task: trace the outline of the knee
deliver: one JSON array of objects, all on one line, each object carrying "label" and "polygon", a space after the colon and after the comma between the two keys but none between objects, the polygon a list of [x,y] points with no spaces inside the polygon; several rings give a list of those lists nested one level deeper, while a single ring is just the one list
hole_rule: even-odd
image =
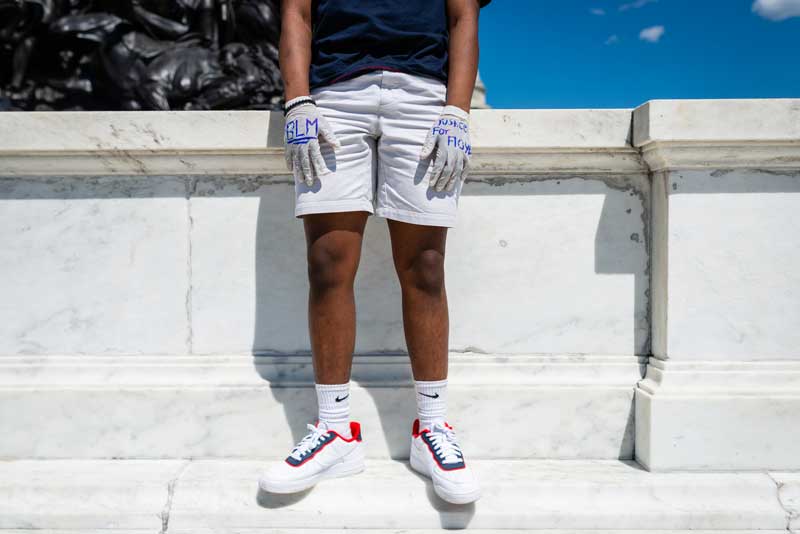
[{"label": "knee", "polygon": [[433,295],[438,295],[443,291],[445,286],[444,263],[444,255],[435,250],[425,250],[418,255],[414,260],[405,278],[405,285],[410,285],[420,291]]},{"label": "knee", "polygon": [[354,262],[346,251],[339,250],[335,247],[326,245],[316,245],[308,253],[308,276],[311,287],[316,291],[324,291],[350,285],[354,282],[355,275]]}]

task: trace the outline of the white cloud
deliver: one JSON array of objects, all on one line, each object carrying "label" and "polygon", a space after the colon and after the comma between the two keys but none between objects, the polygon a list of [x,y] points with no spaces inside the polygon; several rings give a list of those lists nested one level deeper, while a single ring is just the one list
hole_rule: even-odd
[{"label": "white cloud", "polygon": [[638,9],[652,3],[655,3],[659,0],[634,0],[634,1],[620,5],[619,7],[619,11],[626,11],[632,9]]},{"label": "white cloud", "polygon": [[781,21],[790,18],[800,16],[800,0],[755,0],[751,10],[764,18],[774,21]]},{"label": "white cloud", "polygon": [[601,8],[594,8],[590,9],[590,11],[593,15],[600,16],[602,16],[606,14],[606,13],[605,9]]},{"label": "white cloud", "polygon": [[610,45],[614,44],[619,43],[620,40],[618,35],[616,34],[612,34],[605,42],[606,45]]},{"label": "white cloud", "polygon": [[643,29],[640,33],[640,39],[649,42],[653,43],[657,43],[665,33],[665,27],[661,25],[650,27]]}]

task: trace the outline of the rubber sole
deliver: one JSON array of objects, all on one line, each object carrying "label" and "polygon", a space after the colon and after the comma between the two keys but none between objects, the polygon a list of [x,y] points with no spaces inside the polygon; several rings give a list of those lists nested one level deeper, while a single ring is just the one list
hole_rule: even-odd
[{"label": "rubber sole", "polygon": [[340,462],[331,466],[325,470],[305,478],[290,480],[273,481],[263,476],[259,480],[259,488],[265,492],[277,494],[289,494],[301,492],[314,486],[322,480],[340,478],[355,475],[365,470],[364,453],[359,447],[359,449],[342,458]]},{"label": "rubber sole", "polygon": [[417,460],[412,448],[410,459],[410,464],[413,469],[431,480],[436,494],[445,501],[452,504],[462,505],[469,504],[478,500],[481,494],[480,487],[472,492],[463,494],[454,494],[450,492],[438,485],[436,483],[424,462]]}]

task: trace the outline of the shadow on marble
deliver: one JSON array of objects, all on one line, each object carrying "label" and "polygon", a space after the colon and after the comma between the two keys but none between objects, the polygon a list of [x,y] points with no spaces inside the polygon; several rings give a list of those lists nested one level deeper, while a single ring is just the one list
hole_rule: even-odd
[{"label": "shadow on marble", "polygon": [[625,194],[605,194],[595,237],[595,272],[599,274],[633,276],[634,310],[632,338],[633,342],[632,353],[639,355],[650,354],[650,283],[649,278],[650,260],[649,225],[650,213],[650,198],[649,186],[644,182],[625,190]]},{"label": "shadow on marble", "polygon": [[476,512],[477,504],[473,502],[465,505],[459,505],[448,503],[435,494],[434,488],[431,480],[414,470],[408,462],[401,462],[408,472],[410,476],[414,476],[425,484],[427,498],[430,503],[432,508],[439,514],[440,524],[442,529],[451,530],[456,530],[467,529]]},{"label": "shadow on marble", "polygon": [[633,460],[634,445],[635,439],[635,394],[631,399],[622,439],[620,445],[618,459],[623,461],[628,460]]},{"label": "shadow on marble", "polygon": [[[406,388],[366,386],[362,386],[371,398],[378,412],[382,431],[391,459],[396,460],[405,460],[409,459],[411,432],[413,421],[416,416],[416,405],[412,388]],[[408,382],[412,381],[410,363],[408,369]],[[354,375],[354,382],[359,383],[358,378]]]},{"label": "shadow on marble", "polygon": [[[357,401],[361,392],[352,386],[359,386],[373,403],[378,414],[381,428],[363,428],[364,439],[367,446],[377,438],[376,432],[381,431],[391,459],[398,460],[407,460],[409,455],[411,428],[416,411],[416,407],[413,396],[413,391],[410,387],[378,386],[360,380],[358,366],[355,366],[351,382],[351,392],[355,395],[354,400],[353,419],[360,420],[360,410]],[[309,383],[308,387],[284,386],[273,380],[269,387],[274,399],[282,405],[285,413],[285,424],[289,426],[295,443],[308,433],[306,425],[315,421],[317,417],[317,402],[313,383]],[[409,365],[408,375],[410,383],[411,374]]]},{"label": "shadow on marble", "polygon": [[260,507],[268,509],[277,509],[289,507],[303,500],[315,489],[313,487],[300,492],[289,494],[276,494],[263,491],[259,488],[257,489],[256,502]]},{"label": "shadow on marble", "polygon": [[638,472],[643,475],[649,475],[650,472],[635,460],[631,459],[629,460],[621,460],[620,465],[630,469],[630,470]]}]

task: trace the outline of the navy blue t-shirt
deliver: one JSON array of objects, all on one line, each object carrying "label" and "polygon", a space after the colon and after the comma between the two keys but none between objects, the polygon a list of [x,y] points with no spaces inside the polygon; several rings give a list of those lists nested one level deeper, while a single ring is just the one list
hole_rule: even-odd
[{"label": "navy blue t-shirt", "polygon": [[[312,56],[310,72],[310,88],[315,88],[353,77],[370,70],[392,70],[434,77],[447,83],[448,57],[448,26],[445,0],[314,0],[312,6]],[[479,0],[482,8],[492,0]]]}]

